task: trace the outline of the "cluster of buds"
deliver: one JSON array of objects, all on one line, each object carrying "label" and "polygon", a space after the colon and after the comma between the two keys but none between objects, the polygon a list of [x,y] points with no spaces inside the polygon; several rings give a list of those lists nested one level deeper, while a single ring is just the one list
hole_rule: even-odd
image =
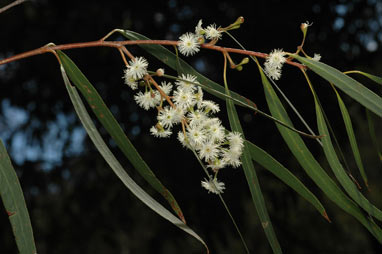
[{"label": "cluster of buds", "polygon": [[[207,181],[202,181],[202,186],[212,193],[219,194],[225,189],[224,184],[216,179],[216,173],[221,169],[225,167],[230,166],[235,168],[241,165],[240,157],[243,149],[243,140],[240,133],[227,131],[222,125],[221,120],[213,115],[220,111],[219,105],[212,101],[203,99],[203,91],[201,88],[196,76],[188,74],[183,74],[178,77],[174,84],[164,81],[159,85],[149,76],[147,71],[148,63],[146,59],[142,57],[137,57],[131,60],[125,71],[124,78],[125,82],[130,88],[134,90],[138,89],[138,84],[142,84],[145,91],[138,91],[134,97],[135,100],[139,106],[146,110],[153,108],[158,109],[157,122],[150,130],[152,135],[163,138],[170,137],[173,132],[173,128],[177,125],[181,125],[181,130],[177,133],[177,137],[183,146],[194,151],[198,156],[215,175]],[[165,72],[161,68],[160,73]]]}]

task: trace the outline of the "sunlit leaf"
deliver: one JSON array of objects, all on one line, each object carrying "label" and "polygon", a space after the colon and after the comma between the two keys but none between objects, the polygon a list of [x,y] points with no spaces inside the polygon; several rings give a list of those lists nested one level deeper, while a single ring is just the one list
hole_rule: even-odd
[{"label": "sunlit leaf", "polygon": [[20,254],[32,254],[37,253],[30,219],[26,205],[22,189],[15,171],[2,141],[0,139],[0,195],[11,224],[17,247]]},{"label": "sunlit leaf", "polygon": [[178,204],[173,196],[167,188],[165,188],[142,158],[125,134],[120,126],[110,111],[107,107],[98,93],[89,81],[73,62],[70,58],[60,51],[56,51],[67,74],[70,79],[79,90],[85,98],[98,119],[105,128],[134,167],[154,189],[160,193],[168,202],[177,215],[185,222],[183,214]]}]

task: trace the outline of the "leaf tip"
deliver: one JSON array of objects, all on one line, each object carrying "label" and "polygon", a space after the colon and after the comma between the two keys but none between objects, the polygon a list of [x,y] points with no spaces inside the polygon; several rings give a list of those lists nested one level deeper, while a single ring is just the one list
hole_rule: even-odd
[{"label": "leaf tip", "polygon": [[330,223],[331,223],[331,221],[327,214],[325,210],[324,210],[322,214],[323,217]]}]

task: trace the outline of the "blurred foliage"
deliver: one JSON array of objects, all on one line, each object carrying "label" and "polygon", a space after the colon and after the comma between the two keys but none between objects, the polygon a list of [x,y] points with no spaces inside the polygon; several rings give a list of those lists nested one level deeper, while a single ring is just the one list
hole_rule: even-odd
[{"label": "blurred foliage", "polygon": [[[0,136],[6,143],[24,191],[34,230],[38,253],[180,253],[200,253],[204,249],[199,243],[156,215],[130,194],[102,159],[83,132],[66,93],[56,60],[51,54],[26,59],[0,67]],[[27,2],[0,15],[1,30],[0,59],[53,42],[57,44],[97,40],[115,28],[129,29],[156,39],[177,39],[182,33],[192,30],[200,18],[206,24],[214,23],[224,26],[231,23],[239,16],[245,16],[245,23],[233,34],[249,49],[266,53],[277,47],[293,53],[301,39],[300,22],[311,21],[305,48],[309,54],[320,53],[324,62],[342,70],[357,69],[380,76],[382,72],[382,2],[375,0],[331,1],[301,1],[297,4],[279,0],[263,1],[150,1],[146,3],[131,1],[52,1],[42,0]],[[169,140],[156,139],[148,135],[149,128],[154,122],[152,113],[140,110],[133,100],[133,93],[122,83],[123,65],[117,50],[105,48],[88,48],[66,52],[93,83],[142,156],[179,202],[189,226],[204,238],[213,253],[239,253],[244,251],[233,227],[219,200],[199,187],[202,173],[195,158],[173,138]],[[273,223],[281,245],[287,253],[380,253],[381,247],[365,229],[324,197],[304,174],[281,140],[273,123],[245,110],[239,110],[247,138],[266,150],[287,166],[323,201],[332,223],[327,223],[312,206],[267,172],[258,167],[259,178]],[[270,249],[256,215],[242,170],[225,170],[220,174],[227,187],[224,196],[251,250],[255,253],[269,253]],[[370,182],[371,192],[363,191],[378,207],[382,207],[381,186],[382,169],[368,136],[364,109],[344,96],[350,111]],[[314,107],[308,87],[301,87],[304,78],[293,67],[285,67],[282,78],[278,84],[315,129]],[[232,91],[245,94],[262,109],[266,107],[259,76],[251,71],[256,66],[248,63],[242,72],[229,71],[228,77]],[[203,51],[197,56],[185,59],[205,75],[222,84],[222,56],[215,52]],[[330,119],[335,120],[341,116],[334,95],[327,83],[310,75]],[[16,253],[16,247],[5,211],[0,213],[0,253]],[[351,154],[342,122],[331,122],[346,154]],[[160,200],[159,196],[146,185],[115,148],[114,150],[134,179]],[[359,78],[368,87],[381,94],[381,90],[365,79]],[[351,161],[352,174],[361,182],[353,161]],[[138,47],[130,47],[133,54],[145,55]],[[227,36],[220,44],[235,47]],[[150,61],[150,68],[155,69],[160,66],[157,61]],[[317,151],[321,151],[312,141],[306,140]],[[0,7],[12,1],[0,0]],[[241,61],[240,56],[234,56],[234,60]],[[376,130],[382,127],[379,120]]]}]

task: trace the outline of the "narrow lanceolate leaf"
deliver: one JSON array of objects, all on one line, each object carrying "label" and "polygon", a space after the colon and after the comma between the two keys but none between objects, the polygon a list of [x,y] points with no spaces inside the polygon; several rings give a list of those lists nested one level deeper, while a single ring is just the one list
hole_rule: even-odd
[{"label": "narrow lanceolate leaf", "polygon": [[[223,100],[225,100],[225,92],[224,87],[214,82],[202,75],[193,68],[187,63],[183,60],[179,58],[173,53],[164,47],[160,45],[145,45],[141,44],[143,45],[138,45],[149,53],[157,58],[165,64],[174,70],[183,72],[186,74],[191,74],[197,76],[198,81],[203,84],[207,87],[206,91],[210,93]],[[124,30],[120,30],[121,34],[130,40],[148,40],[150,39],[138,33],[132,31]],[[240,102],[238,105],[248,105],[252,107],[255,106],[255,103],[244,97],[234,92],[231,92],[231,96],[235,99],[235,103]]]},{"label": "narrow lanceolate leaf", "polygon": [[0,195],[9,218],[12,228],[18,250],[20,254],[33,254],[37,253],[36,250],[31,223],[21,187],[18,178],[2,141],[0,139]]},{"label": "narrow lanceolate leaf", "polygon": [[[245,142],[244,147],[242,157],[241,156],[242,165],[246,178],[252,197],[254,204],[258,214],[267,238],[271,246],[274,253],[282,253],[281,248],[275,233],[266,208],[265,202],[256,173],[250,153],[249,144]],[[239,119],[237,112],[232,100],[227,99],[226,103],[228,116],[232,132],[233,131],[240,132],[243,136],[245,138]],[[226,92],[229,96],[230,92],[227,87]]]},{"label": "narrow lanceolate leaf", "polygon": [[64,70],[62,70],[63,77],[71,100],[78,115],[86,131],[97,149],[114,172],[128,189],[139,199],[151,209],[164,218],[179,228],[192,236],[202,243],[205,246],[208,254],[208,248],[206,244],[198,234],[197,234],[182,221],[176,217],[149,195],[138,185],[132,179],[126,172],[118,161],[114,156],[105,143],[93,123],[75,87],[72,86],[69,81]]},{"label": "narrow lanceolate leaf", "polygon": [[142,158],[125,134],[120,126],[96,90],[84,75],[72,61],[72,60],[61,51],[56,51],[68,76],[85,98],[98,119],[134,167],[151,186],[165,198],[179,217],[185,222],[183,214],[178,204],[173,196],[168,189],[165,188]]},{"label": "narrow lanceolate leaf", "polygon": [[355,160],[361,175],[364,181],[366,186],[368,186],[368,180],[364,168],[360,154],[352,125],[351,119],[347,109],[338,92],[335,90],[342,115],[347,133],[350,143],[353,154]]},{"label": "narrow lanceolate leaf", "polygon": [[368,123],[369,131],[370,136],[372,140],[377,153],[380,161],[382,162],[382,150],[379,143],[376,135],[374,121],[373,117],[373,113],[372,113],[368,110],[366,110],[366,115]]},{"label": "narrow lanceolate leaf", "polygon": [[263,167],[269,171],[294,190],[314,206],[320,213],[324,218],[330,221],[328,217],[324,207],[313,193],[309,191],[305,185],[295,176],[286,168],[269,154],[254,144],[246,140],[246,145],[248,146],[252,159],[258,163]]},{"label": "narrow lanceolate leaf", "polygon": [[330,135],[326,124],[319,104],[315,98],[316,113],[317,117],[317,123],[320,135],[324,136],[322,139],[323,149],[330,166],[337,179],[345,190],[354,201],[361,207],[370,215],[381,221],[382,221],[382,212],[372,204],[363,195],[358,189],[354,183],[347,174],[341,164],[336,154],[335,150],[331,141]]},{"label": "narrow lanceolate leaf", "polygon": [[380,77],[367,73],[361,71],[357,71],[356,70],[352,71],[348,71],[344,73],[346,74],[355,73],[357,74],[360,74],[372,80],[377,83],[377,84],[382,85],[382,77]]},{"label": "narrow lanceolate leaf", "polygon": [[380,117],[382,117],[382,98],[367,88],[357,81],[336,69],[332,67],[321,62],[312,60],[307,58],[296,55],[291,55],[296,59],[305,65],[310,69],[325,79],[329,82],[334,84],[338,88],[371,111],[378,115]]},{"label": "narrow lanceolate leaf", "polygon": [[[304,143],[301,137],[297,134],[277,124],[276,124],[279,131],[289,148],[302,167],[309,176],[327,196],[330,199],[345,211],[353,216],[363,225],[367,228],[380,243],[382,243],[382,230],[371,219],[367,218],[353,201],[349,199],[327,174],[314,157]],[[268,106],[273,116],[292,126],[292,123],[287,113],[278,97],[261,69],[260,72]]]}]

